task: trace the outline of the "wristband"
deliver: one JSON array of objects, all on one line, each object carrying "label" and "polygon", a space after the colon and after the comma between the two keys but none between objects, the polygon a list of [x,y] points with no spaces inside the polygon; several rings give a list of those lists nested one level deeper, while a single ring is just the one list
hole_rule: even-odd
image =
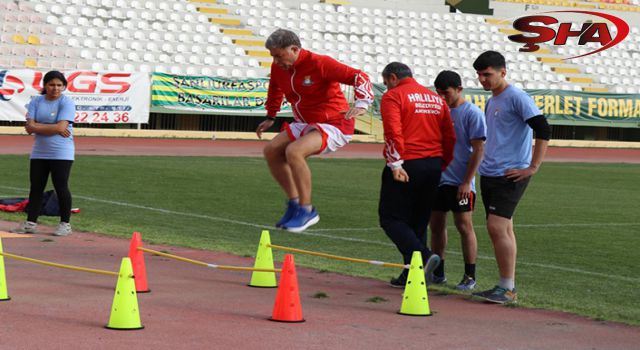
[{"label": "wristband", "polygon": [[275,121],[276,119],[276,117],[266,116],[266,119],[271,121]]}]

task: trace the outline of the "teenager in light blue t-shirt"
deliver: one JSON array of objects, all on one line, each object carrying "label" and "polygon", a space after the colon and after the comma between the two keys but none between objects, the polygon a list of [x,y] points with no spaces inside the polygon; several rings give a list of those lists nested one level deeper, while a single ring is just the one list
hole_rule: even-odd
[{"label": "teenager in light blue t-shirt", "polygon": [[465,100],[462,94],[463,89],[460,76],[452,71],[441,71],[437,77],[434,83],[437,92],[445,101],[450,108],[456,136],[453,160],[442,174],[432,211],[430,220],[431,236],[431,247],[434,253],[441,257],[440,265],[435,269],[432,281],[439,284],[443,284],[447,281],[444,270],[445,262],[444,258],[447,242],[447,212],[452,210],[455,225],[461,236],[462,249],[465,266],[463,278],[455,288],[466,291],[474,289],[476,282],[475,270],[477,253],[477,242],[472,219],[476,199],[475,180],[475,175],[483,155],[484,141],[486,137],[486,127],[484,114],[478,107]]},{"label": "teenager in light blue t-shirt", "polygon": [[[506,61],[500,53],[493,51],[488,51],[481,54],[472,65],[477,72],[479,81],[485,90],[491,91],[492,96],[487,102],[485,110],[487,126],[487,138],[483,160],[480,167],[482,198],[487,219],[487,228],[493,244],[500,277],[499,283],[493,288],[473,295],[486,301],[503,304],[516,301],[515,276],[517,246],[512,217],[519,201],[524,193],[530,179],[538,170],[544,158],[550,136],[550,127],[545,118],[535,104],[532,98],[523,91],[507,83],[506,78]],[[532,152],[532,130],[535,131],[536,144]]]},{"label": "teenager in light blue t-shirt", "polygon": [[61,72],[51,71],[44,75],[42,95],[34,97],[28,105],[27,120],[25,127],[26,131],[35,138],[30,159],[30,180],[31,184],[27,211],[28,219],[13,231],[19,233],[35,233],[37,229],[37,220],[41,210],[44,191],[50,174],[59,203],[61,221],[53,235],[64,236],[71,233],[70,218],[72,198],[68,186],[68,181],[75,151],[73,136],[73,125],[75,114],[75,104],[72,99],[62,94],[67,85],[67,80]]}]

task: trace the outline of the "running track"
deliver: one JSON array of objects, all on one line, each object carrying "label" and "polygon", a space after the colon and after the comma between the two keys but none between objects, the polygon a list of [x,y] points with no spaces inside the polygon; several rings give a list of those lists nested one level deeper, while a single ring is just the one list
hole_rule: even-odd
[{"label": "running track", "polygon": [[[76,153],[82,155],[156,155],[179,156],[238,156],[261,157],[263,148],[267,141],[251,141],[183,139],[117,138],[92,137],[76,137]],[[550,147],[544,161],[565,162],[625,163],[640,163],[640,149],[577,148]],[[382,144],[360,143],[353,143],[338,152],[324,157],[382,159]],[[26,154],[30,152],[33,141],[31,136],[0,136],[0,154]]]}]

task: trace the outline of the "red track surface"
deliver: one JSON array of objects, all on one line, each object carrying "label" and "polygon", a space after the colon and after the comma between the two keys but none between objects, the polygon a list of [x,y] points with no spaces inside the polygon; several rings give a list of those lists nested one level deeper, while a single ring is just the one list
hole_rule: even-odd
[{"label": "red track surface", "polygon": [[[110,138],[98,137],[77,137],[76,142],[76,148],[77,154],[86,155],[158,155],[181,156],[248,156],[261,157],[265,141],[248,141],[177,139]],[[550,147],[545,161],[572,162],[625,163],[640,163],[640,149],[572,148]],[[382,159],[382,144],[353,143],[338,152],[327,157]],[[0,136],[0,154],[26,154],[30,152],[33,141],[30,136]]]},{"label": "red track surface", "polygon": [[[401,290],[391,288],[381,281],[320,272],[310,269],[297,268],[302,307],[305,323],[289,324],[269,322],[276,290],[246,287],[250,277],[247,273],[215,270],[149,255],[145,255],[150,293],[138,294],[141,320],[146,329],[134,331],[115,331],[102,328],[108,320],[116,281],[115,277],[58,269],[5,258],[7,284],[11,301],[0,302],[0,349],[269,349],[565,349],[633,349],[640,343],[639,328],[604,322],[598,322],[565,313],[505,307],[470,301],[461,296],[429,294],[432,317],[411,317],[396,314],[401,304]],[[6,252],[56,262],[114,271],[119,268],[121,258],[128,252],[128,240],[87,233],[75,233],[65,238],[38,235],[28,238],[7,238],[2,241]],[[252,266],[252,259],[214,252],[145,244],[146,247],[216,264]],[[387,302],[376,303],[366,302],[371,297],[383,297]],[[0,221],[0,230],[7,230],[15,224]],[[327,293],[328,299],[312,298],[318,292]],[[272,240],[276,241],[280,232],[272,232]],[[389,276],[398,272],[390,269]],[[259,239],[256,231],[256,246]]]},{"label": "red track surface", "polygon": [[[226,348],[375,349],[635,349],[640,343],[640,329],[615,323],[594,321],[566,313],[503,307],[470,301],[460,296],[430,294],[429,299],[434,317],[412,317],[396,315],[401,303],[401,290],[391,288],[381,281],[298,268],[298,275],[303,312],[307,322],[299,324],[285,324],[266,321],[271,314],[276,290],[245,287],[250,277],[244,273],[214,270],[147,255],[146,262],[151,293],[138,295],[144,330],[122,332],[103,329],[108,320],[116,278],[41,266],[5,258],[7,284],[12,300],[0,302],[0,349],[193,349]],[[128,240],[77,232],[65,238],[37,235],[27,238],[6,238],[3,242],[5,252],[62,263],[115,271],[128,250]],[[251,141],[156,140],[143,139],[78,138],[76,142],[78,154],[147,155],[260,156],[263,142]],[[547,160],[607,162],[639,162],[640,150],[552,149]],[[253,260],[223,253],[163,246],[147,245],[147,247],[216,264],[251,266]],[[32,142],[29,137],[0,136],[0,154],[28,154]],[[358,158],[381,158],[381,145],[352,144],[336,155]],[[16,224],[0,221],[0,230],[8,230]],[[380,303],[366,302],[371,297],[382,297],[388,301]],[[320,292],[327,293],[328,299],[318,299],[311,296]],[[272,232],[273,242],[284,232]],[[398,272],[390,269],[389,277]],[[41,228],[50,233],[52,228]]]}]

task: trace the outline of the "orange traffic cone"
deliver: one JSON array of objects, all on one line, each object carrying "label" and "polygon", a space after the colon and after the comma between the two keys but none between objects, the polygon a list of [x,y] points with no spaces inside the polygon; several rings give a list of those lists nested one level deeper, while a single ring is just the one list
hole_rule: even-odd
[{"label": "orange traffic cone", "polygon": [[272,317],[268,320],[283,322],[304,322],[300,301],[297,277],[295,269],[294,258],[292,254],[286,254],[280,280],[272,315]]},{"label": "orange traffic cone", "polygon": [[144,252],[137,248],[142,246],[141,236],[139,232],[134,232],[131,240],[130,247],[128,255],[130,259],[132,264],[135,283],[136,293],[145,293],[150,292],[147,283],[147,279],[145,263],[144,258]]}]

